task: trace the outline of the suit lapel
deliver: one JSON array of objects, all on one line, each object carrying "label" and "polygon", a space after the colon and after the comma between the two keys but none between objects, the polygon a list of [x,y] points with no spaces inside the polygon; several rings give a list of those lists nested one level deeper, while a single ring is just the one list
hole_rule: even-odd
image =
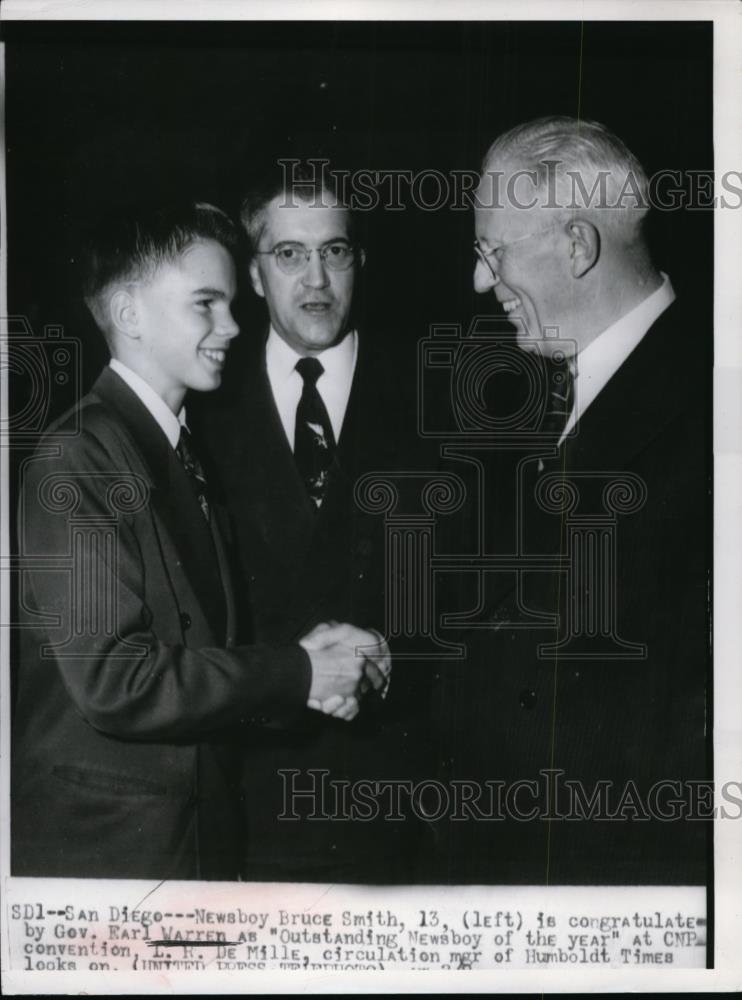
[{"label": "suit lapel", "polygon": [[235,638],[237,628],[236,607],[231,582],[231,570],[225,540],[227,533],[221,519],[226,516],[226,512],[220,507],[214,507],[212,511],[211,526],[212,538],[216,555],[221,579],[223,583],[225,610],[225,622],[224,633],[226,645],[231,645]]},{"label": "suit lapel", "polygon": [[699,327],[693,328],[680,319],[681,305],[676,301],[656,321],[630,356],[609,381],[577,426],[577,433],[564,442],[566,469],[590,471],[624,469],[681,411],[694,404],[694,379],[705,344]]},{"label": "suit lapel", "polygon": [[354,508],[353,489],[361,469],[373,464],[368,450],[372,443],[377,443],[378,429],[373,426],[373,410],[369,404],[381,405],[379,400],[372,401],[368,400],[368,367],[370,362],[364,336],[359,336],[358,355],[351,385],[351,390],[336,451],[328,490],[316,520],[315,538],[321,542],[324,536],[342,519],[346,519]]},{"label": "suit lapel", "polygon": [[245,424],[241,438],[243,451],[237,458],[237,468],[244,470],[244,496],[252,523],[259,532],[270,551],[292,563],[306,551],[316,519],[300,477],[274,401],[267,373],[263,348],[245,381],[243,411]]},{"label": "suit lapel", "polygon": [[225,592],[228,588],[221,573],[211,532],[204,519],[185,471],[162,430],[138,397],[110,368],[106,368],[92,389],[114,412],[130,438],[134,449],[140,458],[151,486],[151,505],[158,530],[166,530],[179,556],[187,577],[215,634],[221,642],[225,628]]},{"label": "suit lapel", "polygon": [[[630,470],[635,461],[668,425],[685,409],[694,404],[694,358],[705,349],[703,323],[696,326],[678,319],[681,306],[674,302],[656,321],[630,356],[611,378],[577,425],[576,432],[565,440],[554,456],[545,460],[543,474],[537,472],[538,459],[530,456],[518,473],[522,502],[517,507],[522,513],[519,519],[526,554],[555,552],[564,542],[562,519],[558,514],[545,514],[534,502],[535,490],[542,475],[564,475],[568,480],[570,473],[605,475]],[[504,578],[499,593],[503,596],[510,588]]]}]

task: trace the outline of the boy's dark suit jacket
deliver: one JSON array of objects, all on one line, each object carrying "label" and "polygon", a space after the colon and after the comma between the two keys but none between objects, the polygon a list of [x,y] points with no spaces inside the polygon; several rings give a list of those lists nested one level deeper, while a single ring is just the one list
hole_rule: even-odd
[{"label": "boy's dark suit jacket", "polygon": [[[23,470],[19,527],[21,555],[27,567],[20,592],[21,632],[17,707],[13,725],[12,868],[14,875],[82,877],[233,878],[238,874],[238,834],[231,777],[233,754],[225,740],[230,728],[272,719],[285,720],[305,706],[311,675],[307,656],[299,647],[232,649],[234,610],[217,510],[213,507],[210,530],[176,454],[143,403],[113,371],[107,368],[77,409],[53,426]],[[78,420],[79,434],[65,437]]]},{"label": "boy's dark suit jacket", "polygon": [[[521,484],[520,526],[526,554],[554,553],[567,548],[567,526],[560,515],[544,513],[532,499],[540,475],[555,474],[581,494],[574,515],[606,517],[605,479],[631,473],[643,483],[647,494],[634,511],[616,514],[615,630],[622,639],[647,646],[646,659],[571,659],[565,650],[539,659],[537,647],[565,635],[570,595],[566,576],[552,572],[526,573],[520,596],[514,591],[512,573],[491,578],[488,599],[492,627],[467,637],[469,657],[440,688],[439,716],[444,719],[450,753],[444,780],[501,781],[512,788],[517,781],[541,781],[540,770],[562,770],[559,782],[580,782],[587,802],[602,781],[611,783],[605,813],[616,814],[625,793],[639,803],[635,819],[544,819],[544,800],[525,785],[498,818],[485,792],[479,803],[489,816],[445,826],[450,839],[438,867],[451,882],[558,883],[703,883],[706,873],[706,824],[697,820],[642,818],[652,810],[673,816],[672,798],[692,802],[693,789],[655,783],[709,778],[707,750],[710,729],[709,638],[711,436],[710,383],[711,332],[707,317],[697,319],[677,301],[664,312],[584,414],[577,427],[539,474],[535,457],[521,462],[510,478],[501,475],[497,515],[513,507],[504,493]],[[558,608],[562,625],[518,630],[501,623],[525,620],[523,608],[553,614]],[[515,523],[498,524],[500,544],[514,546]],[[632,489],[619,486],[612,496],[615,511],[627,506]],[[540,803],[542,818],[515,819],[512,806],[523,815]],[[610,582],[593,576],[591,586],[610,594]],[[569,798],[563,791],[555,811],[568,812]]]},{"label": "boy's dark suit jacket", "polygon": [[[234,392],[212,408],[213,398],[203,401],[209,455],[216,461],[235,529],[244,590],[241,605],[244,629],[252,625],[255,640],[285,642],[298,638],[321,621],[336,620],[384,631],[385,551],[383,515],[365,513],[354,500],[354,485],[363,472],[404,470],[425,464],[416,444],[414,367],[403,368],[404,348],[398,343],[388,352],[368,334],[362,334],[352,387],[327,494],[318,514],[313,511],[300,478],[272,396],[265,365],[265,337],[250,344],[245,368],[231,370]],[[284,788],[320,788],[320,782],[411,779],[432,766],[426,755],[428,667],[414,668],[403,662],[394,666],[389,694],[385,701],[365,700],[359,716],[350,723],[309,713],[292,733],[250,733],[247,740],[243,784],[248,833],[246,870],[252,879],[372,881],[397,881],[410,879],[419,830],[413,820],[385,821],[386,799],[380,805],[380,816],[352,819],[329,785],[325,800],[296,799],[295,812],[302,820],[277,819],[285,811]],[[339,814],[339,820],[323,819],[323,812]],[[278,772],[295,770],[293,778]],[[315,819],[305,819],[315,809]]]}]

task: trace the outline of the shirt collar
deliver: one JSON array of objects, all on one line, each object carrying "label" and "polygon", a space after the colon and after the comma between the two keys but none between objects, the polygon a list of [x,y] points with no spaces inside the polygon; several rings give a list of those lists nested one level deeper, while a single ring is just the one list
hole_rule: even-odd
[{"label": "shirt collar", "polygon": [[658,317],[675,300],[675,294],[668,276],[662,272],[662,284],[635,307],[596,337],[585,349],[578,354],[578,374],[584,371],[585,364],[589,366],[593,359],[599,359],[607,364],[613,360],[620,364],[624,361]]},{"label": "shirt collar", "polygon": [[171,446],[176,449],[180,435],[181,426],[186,426],[186,415],[184,405],[176,416],[155,390],[139,375],[115,357],[109,363],[110,368],[122,379],[137,396],[166,436]]},{"label": "shirt collar", "polygon": [[[328,384],[350,383],[355,366],[358,346],[357,330],[352,330],[338,343],[322,351],[318,357],[324,370],[321,380],[327,375]],[[290,378],[295,372],[296,364],[301,357],[275,330],[271,325],[266,346],[266,361],[272,380],[279,383]]]},{"label": "shirt collar", "polygon": [[630,355],[656,320],[675,299],[675,294],[668,276],[661,272],[662,284],[635,307],[601,333],[577,355],[575,377],[575,404],[562,436],[562,440],[572,429],[601,391]]}]

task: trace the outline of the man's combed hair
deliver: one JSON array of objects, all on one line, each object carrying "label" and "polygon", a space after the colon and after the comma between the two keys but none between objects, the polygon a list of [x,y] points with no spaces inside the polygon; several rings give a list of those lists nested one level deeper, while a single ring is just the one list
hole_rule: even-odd
[{"label": "man's combed hair", "polygon": [[[276,198],[281,196],[282,204],[289,206],[301,203],[316,206],[335,206],[346,207],[335,171],[331,168],[328,160],[318,159],[298,159],[288,158],[275,160],[254,182],[241,200],[240,219],[247,235],[251,254],[256,251],[265,228],[266,208]],[[352,213],[348,209],[352,228],[353,224]]]},{"label": "man's combed hair", "polygon": [[84,300],[99,327],[106,333],[108,324],[107,311],[108,293],[112,287],[150,280],[162,264],[175,262],[192,243],[212,239],[234,255],[238,252],[240,244],[239,230],[222,210],[208,203],[192,202],[136,212],[103,220],[88,237],[82,256],[82,290]]},{"label": "man's combed hair", "polygon": [[519,169],[536,173],[540,194],[546,194],[567,211],[607,209],[606,221],[634,225],[640,223],[649,208],[648,180],[641,163],[620,139],[601,123],[564,116],[549,116],[521,124],[498,136],[485,155],[483,169],[487,170],[492,164],[515,163]]}]

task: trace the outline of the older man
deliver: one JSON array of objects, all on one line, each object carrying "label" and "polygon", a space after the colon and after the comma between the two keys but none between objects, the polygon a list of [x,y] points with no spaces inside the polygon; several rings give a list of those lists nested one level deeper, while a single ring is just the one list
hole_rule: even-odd
[{"label": "older man", "polygon": [[644,883],[699,883],[705,880],[706,844],[697,783],[707,777],[706,753],[710,534],[710,324],[697,303],[677,300],[669,278],[654,267],[644,236],[648,183],[642,167],[621,141],[600,124],[559,117],[528,122],[497,138],[487,153],[475,204],[475,289],[492,293],[515,328],[520,348],[545,357],[543,389],[541,436],[522,434],[523,449],[512,470],[512,550],[520,559],[519,571],[499,574],[490,627],[469,642],[468,671],[458,671],[446,692],[450,746],[448,778],[472,780],[481,788],[480,813],[450,827],[449,876],[453,881]]},{"label": "older man", "polygon": [[[340,619],[384,630],[384,520],[358,508],[353,488],[363,472],[409,468],[410,456],[405,442],[415,431],[414,378],[401,378],[404,348],[397,343],[392,354],[369,330],[360,330],[351,316],[355,290],[364,255],[353,230],[351,216],[335,189],[330,170],[319,176],[311,165],[283,170],[278,163],[245,197],[241,216],[252,250],[249,274],[253,289],[267,304],[268,331],[254,338],[237,393],[208,414],[209,437],[235,525],[245,588],[244,617],[252,620],[255,639],[270,641],[303,634],[308,624]],[[248,827],[247,870],[251,879],[309,881],[399,881],[410,877],[415,832],[411,820],[386,821],[389,801],[355,811],[352,802],[359,783],[410,776],[422,747],[409,716],[425,709],[421,691],[409,689],[405,670],[396,668],[387,696],[366,704],[351,725],[308,711],[301,731],[251,734],[246,748],[243,786]],[[335,790],[345,782],[345,799]]]}]

